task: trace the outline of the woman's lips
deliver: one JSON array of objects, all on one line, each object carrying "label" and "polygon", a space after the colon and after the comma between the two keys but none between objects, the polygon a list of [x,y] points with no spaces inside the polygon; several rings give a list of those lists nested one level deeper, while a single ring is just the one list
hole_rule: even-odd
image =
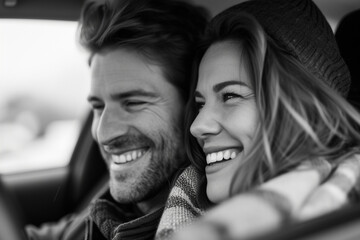
[{"label": "woman's lips", "polygon": [[206,161],[207,165],[210,165],[226,161],[234,159],[241,151],[242,153],[243,148],[242,147],[240,148],[234,148],[222,149],[224,150],[210,152],[206,154]]}]

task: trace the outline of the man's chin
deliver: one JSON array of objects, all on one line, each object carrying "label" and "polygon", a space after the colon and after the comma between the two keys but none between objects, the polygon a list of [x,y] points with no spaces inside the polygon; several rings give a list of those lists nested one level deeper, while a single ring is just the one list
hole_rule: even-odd
[{"label": "man's chin", "polygon": [[111,195],[115,201],[121,204],[126,204],[139,201],[142,197],[139,193],[134,191],[131,187],[126,187],[126,184],[121,184],[124,185],[120,187],[118,183],[111,181],[110,182],[110,191]]},{"label": "man's chin", "polygon": [[137,186],[125,186],[126,184],[120,187],[119,188],[119,183],[111,183],[110,181],[110,191],[111,195],[117,203],[123,204],[136,203],[143,202],[149,200],[157,195],[160,191],[164,189],[164,185],[158,186],[153,186],[144,188]]}]

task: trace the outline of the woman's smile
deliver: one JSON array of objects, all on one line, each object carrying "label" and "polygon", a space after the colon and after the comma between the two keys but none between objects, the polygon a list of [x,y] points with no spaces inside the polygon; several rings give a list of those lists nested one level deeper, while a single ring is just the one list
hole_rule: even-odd
[{"label": "woman's smile", "polygon": [[[205,168],[206,175],[208,180],[208,182],[212,182],[212,179],[216,179],[220,178],[225,179],[223,176],[229,175],[227,174],[233,175],[232,169],[236,169],[239,164],[241,161],[243,151],[243,147],[239,147],[241,148],[231,148],[225,149],[222,151],[213,152],[206,155],[206,160],[207,164]],[[221,184],[218,186],[221,187]]]},{"label": "woman's smile", "polygon": [[243,149],[242,147],[240,148],[230,148],[218,151],[210,152],[206,154],[206,159],[207,165],[211,165],[225,161],[231,160],[235,158]]}]

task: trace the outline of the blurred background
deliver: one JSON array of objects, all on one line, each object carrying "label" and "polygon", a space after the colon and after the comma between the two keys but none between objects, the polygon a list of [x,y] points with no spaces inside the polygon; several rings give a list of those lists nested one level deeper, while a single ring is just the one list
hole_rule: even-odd
[{"label": "blurred background", "polygon": [[86,99],[89,88],[89,76],[86,53],[76,44],[76,32],[77,26],[76,22],[64,21],[5,19],[0,19],[0,128],[0,172],[3,173],[53,167],[67,164],[78,136],[82,119],[88,111]]}]

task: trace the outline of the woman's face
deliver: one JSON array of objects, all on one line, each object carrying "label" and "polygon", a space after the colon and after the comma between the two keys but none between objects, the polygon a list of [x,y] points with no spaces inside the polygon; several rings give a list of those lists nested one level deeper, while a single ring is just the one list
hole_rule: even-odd
[{"label": "woman's face", "polygon": [[240,58],[241,48],[233,42],[227,41],[214,44],[207,50],[199,66],[199,76],[195,94],[195,101],[199,109],[198,115],[196,117],[190,128],[191,133],[198,141],[206,156],[206,160],[207,194],[210,201],[217,203],[228,198],[231,181],[236,171],[251,147],[255,131],[258,124],[258,114],[251,82]]}]

